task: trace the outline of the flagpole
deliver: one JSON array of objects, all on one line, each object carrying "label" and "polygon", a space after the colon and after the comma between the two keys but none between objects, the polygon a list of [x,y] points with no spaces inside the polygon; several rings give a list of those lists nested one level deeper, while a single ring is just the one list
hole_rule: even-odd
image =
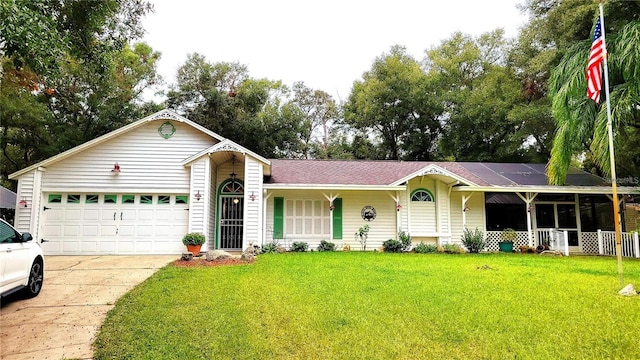
[{"label": "flagpole", "polygon": [[617,185],[613,135],[609,89],[608,70],[607,61],[608,55],[605,38],[605,28],[603,12],[603,1],[599,1],[599,13],[604,51],[603,55],[604,71],[604,81],[606,98],[607,118],[607,124],[609,144],[610,166],[614,215],[615,237],[615,244],[618,267],[618,273],[620,281],[620,286],[624,287],[624,281],[622,261],[621,230],[619,206],[617,191]]}]

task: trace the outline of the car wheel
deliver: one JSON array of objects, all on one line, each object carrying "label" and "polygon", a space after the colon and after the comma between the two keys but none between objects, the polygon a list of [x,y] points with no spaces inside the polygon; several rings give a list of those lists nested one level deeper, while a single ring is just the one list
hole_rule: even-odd
[{"label": "car wheel", "polygon": [[43,284],[43,264],[41,260],[35,260],[31,267],[29,278],[27,286],[24,290],[25,296],[30,298],[38,295],[42,288]]}]

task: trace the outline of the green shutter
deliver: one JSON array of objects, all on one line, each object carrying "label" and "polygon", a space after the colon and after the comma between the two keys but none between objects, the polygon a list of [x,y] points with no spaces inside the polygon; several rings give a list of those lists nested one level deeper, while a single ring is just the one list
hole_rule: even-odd
[{"label": "green shutter", "polygon": [[273,239],[283,239],[284,215],[283,217],[284,211],[284,197],[274,197],[274,218]]},{"label": "green shutter", "polygon": [[333,239],[343,239],[342,214],[342,198],[338,198],[333,201],[334,208],[332,212],[333,220]]}]

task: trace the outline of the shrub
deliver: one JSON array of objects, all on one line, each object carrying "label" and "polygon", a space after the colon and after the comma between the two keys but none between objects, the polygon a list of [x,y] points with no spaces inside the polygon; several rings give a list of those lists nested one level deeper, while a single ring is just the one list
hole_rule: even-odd
[{"label": "shrub", "polygon": [[277,253],[278,251],[279,245],[277,241],[273,241],[264,245],[263,245],[261,250],[263,254],[272,253]]},{"label": "shrub", "polygon": [[402,250],[404,251],[408,251],[411,247],[412,244],[410,235],[404,232],[404,231],[400,231],[398,235],[400,240],[399,240],[402,245]]},{"label": "shrub", "polygon": [[301,242],[293,242],[291,249],[291,251],[296,252],[306,252],[308,249],[308,243],[299,241]]},{"label": "shrub", "polygon": [[450,254],[455,254],[464,253],[464,250],[460,245],[456,244],[444,244],[444,245],[440,247],[439,251]]},{"label": "shrub", "polygon": [[356,233],[354,234],[355,240],[359,242],[361,245],[363,251],[367,250],[366,249],[366,246],[368,235],[370,228],[368,224],[363,225],[365,226],[360,227]]},{"label": "shrub", "polygon": [[389,239],[389,240],[384,241],[382,245],[383,245],[384,252],[390,252],[395,253],[402,252],[403,248],[403,244],[399,241],[393,239]]},{"label": "shrub", "polygon": [[463,245],[472,253],[478,253],[483,250],[486,245],[486,241],[484,239],[484,233],[477,228],[473,231],[465,228],[463,234],[461,238]]},{"label": "shrub", "polygon": [[437,246],[434,244],[429,244],[422,242],[415,246],[414,245],[413,251],[416,253],[432,253],[437,252]]},{"label": "shrub", "polygon": [[204,234],[195,232],[193,233],[189,233],[185,235],[182,239],[183,244],[186,245],[201,245],[205,243],[205,238]]},{"label": "shrub", "polygon": [[321,252],[324,251],[335,251],[335,244],[331,242],[324,240],[322,240],[317,249]]}]

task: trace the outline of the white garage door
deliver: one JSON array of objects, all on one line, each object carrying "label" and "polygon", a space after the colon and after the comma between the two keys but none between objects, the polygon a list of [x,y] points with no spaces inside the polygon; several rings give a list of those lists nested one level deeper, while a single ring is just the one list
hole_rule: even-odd
[{"label": "white garage door", "polygon": [[42,239],[47,240],[41,244],[46,255],[62,254],[66,255],[81,254],[175,254],[185,251],[181,239],[188,229],[188,195],[165,194],[138,195],[130,194],[45,194],[45,208],[41,222]]}]

